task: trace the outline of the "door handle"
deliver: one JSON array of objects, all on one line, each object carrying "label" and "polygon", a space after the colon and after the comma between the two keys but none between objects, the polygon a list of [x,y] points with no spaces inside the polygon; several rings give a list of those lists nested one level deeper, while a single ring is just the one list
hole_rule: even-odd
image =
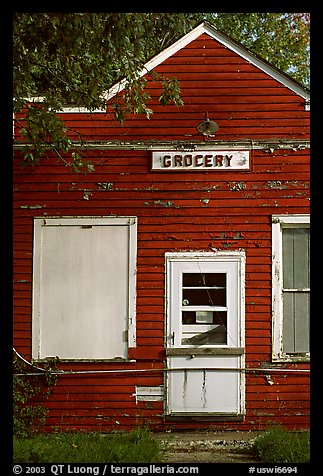
[{"label": "door handle", "polygon": [[171,344],[174,345],[175,341],[175,332],[172,332],[170,336]]}]

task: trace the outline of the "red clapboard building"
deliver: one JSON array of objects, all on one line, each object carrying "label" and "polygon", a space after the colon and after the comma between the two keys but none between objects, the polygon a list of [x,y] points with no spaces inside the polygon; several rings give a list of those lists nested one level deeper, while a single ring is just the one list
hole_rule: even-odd
[{"label": "red clapboard building", "polygon": [[[47,428],[106,431],[149,425],[152,430],[212,428],[242,430],[261,429],[278,424],[292,430],[309,427],[309,93],[301,85],[205,22],[148,62],[144,71],[153,112],[148,120],[145,115],[130,115],[121,126],[115,121],[109,104],[124,92],[122,82],[107,94],[108,111],[94,112],[68,108],[61,114],[69,128],[80,131],[84,139],[83,154],[92,161],[96,170],[86,175],[76,174],[53,155],[34,167],[22,165],[22,148],[18,138],[14,153],[14,347],[19,354],[39,367],[48,359],[58,355],[60,374],[48,402]],[[184,105],[160,105],[161,81],[147,73],[151,71],[178,78]],[[79,146],[79,138],[71,132],[74,150]]]}]

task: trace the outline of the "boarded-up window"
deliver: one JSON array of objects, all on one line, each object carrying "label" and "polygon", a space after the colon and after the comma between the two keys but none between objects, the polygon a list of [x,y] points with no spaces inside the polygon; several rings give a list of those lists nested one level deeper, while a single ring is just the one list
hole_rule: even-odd
[{"label": "boarded-up window", "polygon": [[[135,230],[136,222],[134,218],[106,219],[75,218],[71,219],[35,219],[34,258],[33,358],[43,358],[57,356],[61,359],[96,359],[127,358],[129,327],[134,322],[135,276]],[[134,334],[130,328],[130,345],[133,344]]]},{"label": "boarded-up window", "polygon": [[310,350],[309,342],[310,316],[310,228],[308,215],[273,216],[273,237],[272,248],[273,258],[272,262],[273,290],[273,360],[297,360],[308,359]]}]

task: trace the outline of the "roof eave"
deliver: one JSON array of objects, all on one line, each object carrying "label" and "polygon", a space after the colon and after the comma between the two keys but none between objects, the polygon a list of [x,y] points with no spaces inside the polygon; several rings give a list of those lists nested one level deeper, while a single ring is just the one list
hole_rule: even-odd
[{"label": "roof eave", "polygon": [[[257,55],[218,29],[214,26],[207,22],[203,22],[160,53],[155,56],[145,64],[143,68],[138,74],[139,77],[142,77],[171,56],[204,33],[208,34],[216,40],[263,71],[306,100],[310,101],[310,94],[308,90],[290,76]],[[109,100],[120,92],[126,87],[127,81],[123,79],[102,95],[104,99]]]}]

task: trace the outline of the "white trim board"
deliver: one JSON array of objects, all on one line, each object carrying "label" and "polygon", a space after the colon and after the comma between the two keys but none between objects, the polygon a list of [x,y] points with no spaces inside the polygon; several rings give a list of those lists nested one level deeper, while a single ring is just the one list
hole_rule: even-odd
[{"label": "white trim board", "polygon": [[310,357],[309,353],[305,355],[295,353],[295,355],[283,352],[283,297],[282,293],[283,285],[283,261],[282,238],[282,230],[287,228],[310,227],[310,214],[294,214],[292,215],[272,215],[272,362],[308,362]]}]

